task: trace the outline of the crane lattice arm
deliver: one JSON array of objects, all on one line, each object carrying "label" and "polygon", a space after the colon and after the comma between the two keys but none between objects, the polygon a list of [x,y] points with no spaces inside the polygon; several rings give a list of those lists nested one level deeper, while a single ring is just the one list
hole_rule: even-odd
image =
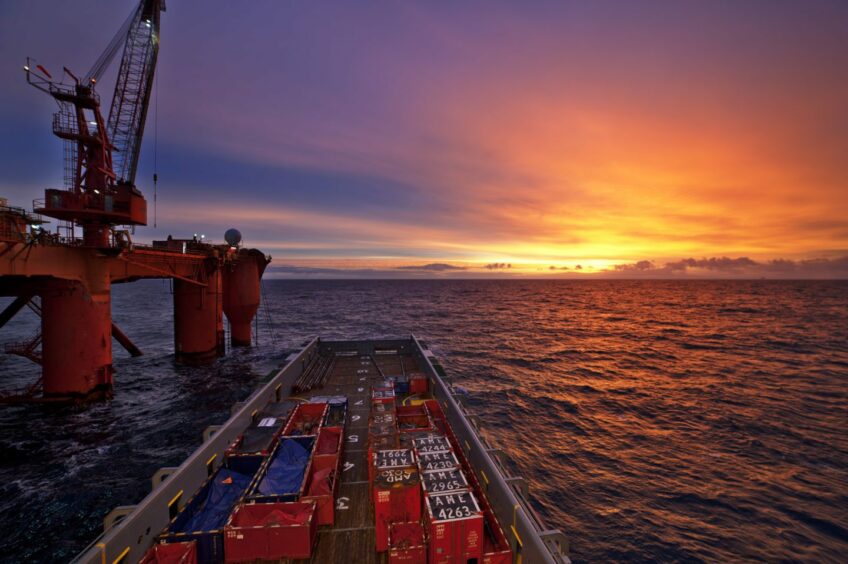
[{"label": "crane lattice arm", "polygon": [[159,44],[160,13],[164,8],[164,0],[142,0],[131,20],[127,31],[124,49],[108,120],[107,130],[113,147],[113,168],[118,182],[134,185],[145,122],[151,94]]}]

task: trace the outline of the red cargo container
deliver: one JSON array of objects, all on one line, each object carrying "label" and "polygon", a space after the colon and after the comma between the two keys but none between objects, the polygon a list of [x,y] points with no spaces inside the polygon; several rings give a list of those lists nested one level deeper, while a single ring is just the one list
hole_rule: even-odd
[{"label": "red cargo container", "polygon": [[428,392],[428,380],[426,376],[422,375],[418,375],[414,376],[410,376],[409,381],[409,386],[410,394],[422,394]]},{"label": "red cargo container", "polygon": [[289,503],[265,503],[242,505],[238,506],[231,516],[224,529],[224,553],[226,562],[241,562],[257,560],[278,560],[284,558],[310,559],[317,531],[314,502],[291,502]]},{"label": "red cargo container", "polygon": [[425,497],[426,518],[429,541],[429,564],[446,564],[465,563],[472,559],[481,560],[484,538],[484,518],[473,494],[468,491],[441,494],[433,494]]},{"label": "red cargo container", "polygon": [[332,428],[322,428],[319,434],[314,453],[316,455],[321,455],[340,454],[342,442],[342,428],[334,427]]},{"label": "red cargo container", "polygon": [[299,500],[304,501],[314,501],[316,505],[316,518],[318,525],[334,525],[335,498],[339,483],[339,465],[340,459],[338,455],[320,455],[313,457],[305,493]]},{"label": "red cargo container", "polygon": [[419,522],[411,522],[409,523],[395,523],[390,525],[389,530],[389,547],[388,560],[389,564],[427,564],[426,546],[424,536],[424,530],[422,526]]},{"label": "red cargo container", "polygon": [[155,545],[149,549],[141,560],[139,564],[197,564],[196,541],[189,542],[185,542],[162,544]]},{"label": "red cargo container", "polygon": [[374,503],[376,547],[379,553],[388,550],[388,537],[389,525],[393,523],[418,521],[421,517],[421,492],[419,471],[413,466],[406,467],[395,467],[378,469],[374,478],[372,499]]},{"label": "red cargo container", "polygon": [[397,425],[399,430],[404,433],[413,433],[432,430],[432,425],[429,418],[426,414],[416,414],[414,415],[398,415],[397,420]]},{"label": "red cargo container", "polygon": [[442,409],[437,400],[433,399],[429,399],[424,401],[424,405],[429,415],[434,419],[445,419],[444,413]]},{"label": "red cargo container", "polygon": [[397,415],[427,415],[426,407],[421,403],[420,405],[405,405],[397,407]]},{"label": "red cargo container", "polygon": [[317,434],[322,424],[329,406],[325,403],[305,403],[297,406],[288,421],[284,429],[283,436],[301,435],[312,435]]}]

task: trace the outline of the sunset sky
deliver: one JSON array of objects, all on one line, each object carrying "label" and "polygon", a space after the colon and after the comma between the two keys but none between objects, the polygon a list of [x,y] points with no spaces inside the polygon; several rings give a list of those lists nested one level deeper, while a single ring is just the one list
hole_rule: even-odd
[{"label": "sunset sky", "polygon": [[[162,21],[156,108],[151,108],[137,183],[149,201],[151,226],[137,230],[136,241],[203,233],[217,241],[231,225],[242,230],[247,244],[271,253],[276,276],[587,276],[848,276],[848,1],[480,2],[335,2],[170,0]],[[62,181],[61,142],[49,132],[54,102],[26,84],[21,67],[28,55],[58,75],[63,65],[83,73],[89,68],[133,7],[133,0],[65,2],[0,0],[0,195],[23,207]],[[154,115],[158,114],[158,228],[152,228]],[[104,80],[98,89],[108,106],[112,80]]]}]

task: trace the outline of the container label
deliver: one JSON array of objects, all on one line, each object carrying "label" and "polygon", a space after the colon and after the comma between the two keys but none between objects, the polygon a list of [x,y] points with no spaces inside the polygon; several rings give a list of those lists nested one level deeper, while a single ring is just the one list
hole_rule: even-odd
[{"label": "container label", "polygon": [[479,507],[472,493],[467,491],[461,491],[457,492],[431,495],[427,497],[428,510],[433,518],[437,520],[455,520],[473,516],[479,514]]},{"label": "container label", "polygon": [[458,467],[459,466],[458,461],[453,453],[449,451],[441,451],[443,452],[421,453],[419,457],[419,465],[424,471],[433,470],[440,470]]},{"label": "container label", "polygon": [[431,436],[414,439],[414,445],[417,452],[421,454],[423,453],[442,452],[451,450],[450,443],[446,437]]},{"label": "container label", "polygon": [[457,469],[451,469],[449,470],[444,470],[425,472],[423,476],[424,487],[427,492],[432,493],[449,492],[464,489],[468,487],[468,483],[463,473]]},{"label": "container label", "polygon": [[413,467],[408,467],[404,468],[398,468],[382,469],[375,478],[375,485],[390,486],[397,484],[413,485],[419,483],[418,474],[418,470]]},{"label": "container label", "polygon": [[412,451],[408,449],[398,449],[394,450],[381,450],[376,452],[376,466],[379,468],[405,467],[414,465],[414,459]]}]

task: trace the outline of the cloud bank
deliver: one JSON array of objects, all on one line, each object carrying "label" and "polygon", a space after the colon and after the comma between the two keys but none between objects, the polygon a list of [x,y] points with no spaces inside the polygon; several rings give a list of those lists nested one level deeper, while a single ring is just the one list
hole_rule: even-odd
[{"label": "cloud bank", "polygon": [[715,257],[698,259],[690,258],[668,262],[661,265],[649,260],[643,260],[630,263],[618,264],[603,274],[624,277],[651,277],[666,278],[689,277],[722,278],[761,278],[844,279],[848,278],[848,256],[833,258],[808,259],[804,260],[776,259],[764,261],[756,261],[746,257],[731,258],[727,257]]},{"label": "cloud bank", "polygon": [[838,279],[848,279],[848,255],[842,257],[801,260],[780,259],[756,261],[748,257],[731,257],[689,258],[664,262],[645,260],[612,265],[608,268],[587,269],[578,264],[572,267],[552,265],[546,268],[530,265],[502,263],[500,267],[492,268],[495,263],[458,265],[446,263],[436,263],[401,265],[381,264],[379,260],[369,267],[352,266],[328,265],[324,266],[284,264],[270,264],[267,275],[272,278],[313,279],[319,278],[334,279],[492,279],[503,278],[590,279]]}]

